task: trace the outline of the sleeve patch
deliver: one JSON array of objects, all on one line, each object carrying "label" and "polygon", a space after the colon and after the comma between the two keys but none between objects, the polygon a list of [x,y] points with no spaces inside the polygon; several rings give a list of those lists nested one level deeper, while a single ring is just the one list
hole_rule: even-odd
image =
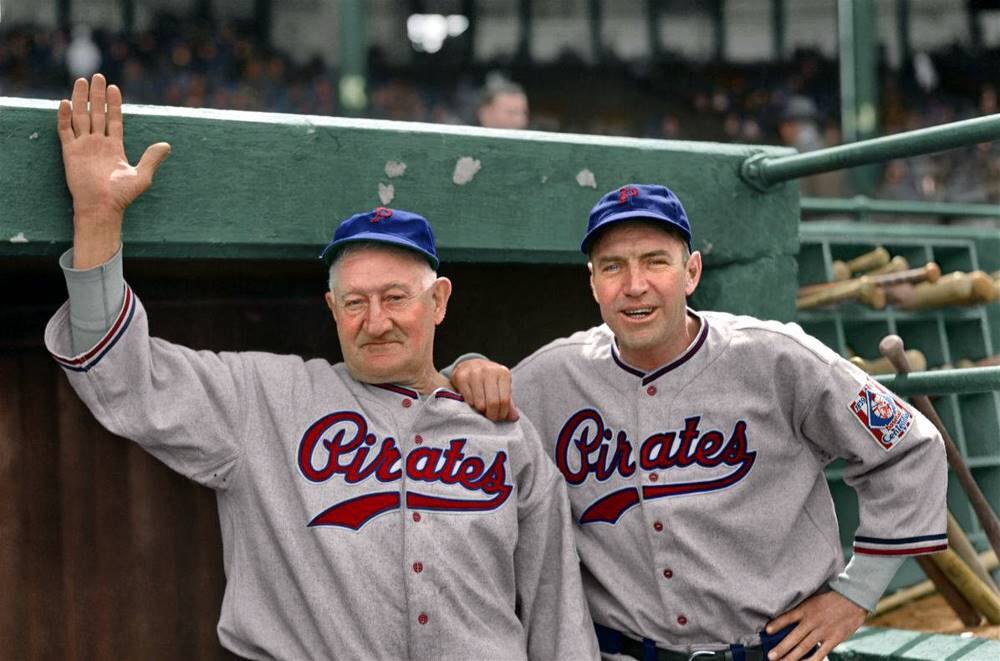
[{"label": "sleeve patch", "polygon": [[913,424],[913,415],[898,397],[869,378],[848,406],[852,413],[870,435],[884,450],[889,451],[903,438]]}]

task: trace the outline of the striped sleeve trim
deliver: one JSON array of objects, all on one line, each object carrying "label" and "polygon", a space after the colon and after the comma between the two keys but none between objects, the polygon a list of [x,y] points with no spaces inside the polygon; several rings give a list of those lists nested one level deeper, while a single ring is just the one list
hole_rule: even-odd
[{"label": "striped sleeve trim", "polygon": [[941,551],[948,549],[947,533],[901,538],[880,538],[861,536],[856,536],[853,549],[855,553],[874,555],[916,555]]},{"label": "striped sleeve trim", "polygon": [[65,369],[80,372],[86,372],[97,364],[103,357],[118,341],[126,331],[134,316],[136,305],[135,298],[130,287],[125,284],[125,295],[122,308],[114,322],[102,339],[86,352],[74,357],[67,357],[52,352],[53,358]]}]

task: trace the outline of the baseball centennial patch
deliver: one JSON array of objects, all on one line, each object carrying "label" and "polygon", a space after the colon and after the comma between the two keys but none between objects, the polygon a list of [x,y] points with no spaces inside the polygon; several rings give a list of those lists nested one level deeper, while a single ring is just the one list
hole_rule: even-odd
[{"label": "baseball centennial patch", "polygon": [[896,396],[869,379],[849,405],[850,410],[880,446],[889,451],[900,441],[912,425],[913,415]]}]

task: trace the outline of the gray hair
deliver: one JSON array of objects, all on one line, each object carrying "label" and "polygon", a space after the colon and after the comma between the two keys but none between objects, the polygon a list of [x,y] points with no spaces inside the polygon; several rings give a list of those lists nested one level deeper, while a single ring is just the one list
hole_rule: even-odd
[{"label": "gray hair", "polygon": [[437,277],[436,272],[422,255],[413,250],[378,241],[361,240],[350,242],[338,250],[330,265],[328,273],[328,286],[330,291],[334,292],[335,278],[335,271],[338,264],[347,256],[367,250],[380,250],[411,258],[425,267],[423,281],[424,287],[429,287]]}]

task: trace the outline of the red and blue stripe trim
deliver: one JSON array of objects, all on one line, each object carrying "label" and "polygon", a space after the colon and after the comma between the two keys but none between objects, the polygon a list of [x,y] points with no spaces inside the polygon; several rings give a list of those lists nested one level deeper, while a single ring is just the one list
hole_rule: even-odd
[{"label": "red and blue stripe trim", "polygon": [[615,363],[622,369],[642,379],[641,383],[645,386],[667,373],[679,367],[691,359],[705,343],[708,333],[708,319],[701,318],[701,327],[695,340],[689,348],[680,356],[670,363],[649,373],[643,372],[624,363],[619,357],[616,346],[612,343],[612,357]]},{"label": "red and blue stripe trim", "polygon": [[948,549],[947,533],[927,535],[899,538],[882,538],[863,536],[856,536],[853,548],[854,553],[874,555],[917,555],[942,551]]},{"label": "red and blue stripe trim", "polygon": [[125,284],[125,295],[122,308],[111,327],[104,336],[89,351],[74,357],[67,357],[52,352],[53,358],[65,369],[80,372],[86,372],[98,364],[101,360],[121,338],[129,326],[134,316],[136,308],[136,302],[133,292],[129,286]]}]

